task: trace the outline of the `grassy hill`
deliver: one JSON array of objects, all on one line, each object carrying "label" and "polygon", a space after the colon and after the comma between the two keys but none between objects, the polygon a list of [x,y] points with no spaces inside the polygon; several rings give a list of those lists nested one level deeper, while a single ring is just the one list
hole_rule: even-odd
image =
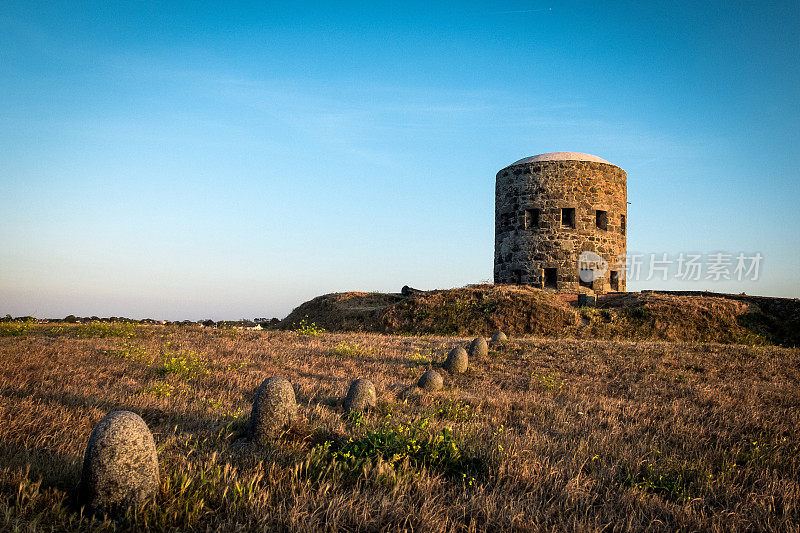
[{"label": "grassy hill", "polygon": [[282,323],[282,328],[291,329],[304,322],[335,331],[367,331],[400,334],[467,335],[487,335],[498,329],[516,336],[523,335],[575,338],[661,340],[755,344],[770,344],[797,346],[800,342],[800,304],[799,300],[710,293],[669,293],[649,292],[612,294],[601,297],[597,308],[578,308],[575,301],[567,301],[567,296],[523,286],[501,285],[480,285],[454,289],[419,292],[408,295],[354,292],[328,294],[313,299],[296,308]]}]

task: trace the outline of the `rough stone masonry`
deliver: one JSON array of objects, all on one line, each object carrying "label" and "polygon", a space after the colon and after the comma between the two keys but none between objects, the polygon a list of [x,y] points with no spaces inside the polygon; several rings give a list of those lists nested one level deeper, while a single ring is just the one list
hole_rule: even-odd
[{"label": "rough stone masonry", "polygon": [[[494,283],[524,284],[560,292],[587,293],[603,293],[611,291],[625,291],[624,258],[626,250],[627,212],[627,177],[624,170],[596,156],[571,152],[556,152],[521,159],[498,172],[496,178]],[[579,258],[594,257],[600,261],[588,263],[584,261],[579,265]]]}]

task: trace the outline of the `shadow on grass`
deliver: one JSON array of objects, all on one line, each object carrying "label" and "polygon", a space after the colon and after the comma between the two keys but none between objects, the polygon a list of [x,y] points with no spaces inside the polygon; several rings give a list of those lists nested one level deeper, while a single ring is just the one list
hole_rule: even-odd
[{"label": "shadow on grass", "polygon": [[0,465],[13,470],[27,470],[29,479],[41,479],[43,485],[57,488],[70,494],[74,492],[79,481],[83,458],[72,454],[64,454],[16,444],[0,442]]}]

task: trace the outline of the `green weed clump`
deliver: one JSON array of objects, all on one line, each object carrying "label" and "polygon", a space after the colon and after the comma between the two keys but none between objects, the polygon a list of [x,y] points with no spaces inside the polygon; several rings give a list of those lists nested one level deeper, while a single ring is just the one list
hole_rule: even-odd
[{"label": "green weed clump", "polygon": [[222,409],[224,407],[224,403],[221,399],[217,398],[208,398],[202,401],[203,405],[211,409],[218,410]]},{"label": "green weed clump", "polygon": [[294,330],[298,335],[311,337],[316,336],[322,335],[326,330],[321,327],[316,325],[315,322],[308,323],[306,316],[305,318],[301,319],[298,323],[294,324]]},{"label": "green weed clump", "polygon": [[175,388],[174,386],[168,383],[162,381],[158,381],[149,386],[144,388],[141,392],[143,394],[148,394],[160,398],[168,397],[171,396]]},{"label": "green weed clump", "polygon": [[164,354],[163,359],[157,370],[162,374],[174,374],[183,379],[192,380],[201,377],[209,372],[209,366],[208,362],[202,355],[195,351],[182,349],[177,351],[169,351]]},{"label": "green weed clump", "polygon": [[358,410],[354,410],[344,413],[342,419],[346,422],[352,427],[356,428],[366,426],[366,418],[364,412]]},{"label": "green weed clump", "polygon": [[531,382],[537,383],[542,388],[549,391],[554,392],[560,391],[564,385],[563,381],[556,375],[552,373],[536,373],[535,372],[531,373]]},{"label": "green weed clump", "polygon": [[425,350],[415,349],[415,351],[409,354],[409,366],[413,368],[417,366],[426,366],[431,365],[434,359],[433,353],[429,350]]},{"label": "green weed clump", "polygon": [[793,461],[800,457],[800,444],[784,437],[773,438],[761,433],[752,440],[747,440],[742,448],[736,455],[733,464],[737,467],[746,466],[780,471],[790,469]]},{"label": "green weed clump", "polygon": [[471,420],[475,414],[475,410],[473,406],[460,400],[455,400],[447,399],[435,409],[433,416],[455,422],[467,422]]},{"label": "green weed clump", "polygon": [[10,321],[8,322],[0,322],[0,337],[14,337],[23,335],[30,329],[34,322],[26,321]]},{"label": "green weed clump", "polygon": [[356,343],[352,343],[340,342],[331,350],[330,355],[334,355],[350,357],[357,357],[365,355],[370,352],[370,350]]},{"label": "green weed clump", "polygon": [[104,353],[136,363],[143,363],[148,364],[152,362],[152,359],[145,348],[134,342],[127,340],[118,349],[112,350],[108,350]]},{"label": "green weed clump", "polygon": [[638,472],[627,474],[623,485],[659,495],[669,501],[677,503],[685,503],[698,495],[702,489],[704,478],[699,469],[693,467],[673,468],[664,468],[656,464],[648,462],[641,467]]},{"label": "green weed clump", "polygon": [[104,322],[96,321],[90,323],[78,326],[76,329],[77,336],[81,338],[102,338],[115,337],[130,338],[136,335],[137,331],[137,324],[128,322]]},{"label": "green weed clump", "polygon": [[588,320],[603,323],[610,323],[613,319],[612,313],[608,309],[604,309],[593,307],[580,307],[579,312],[582,317]]},{"label": "green weed clump", "polygon": [[430,418],[423,418],[413,423],[393,425],[385,424],[380,428],[368,431],[361,437],[344,440],[328,439],[317,445],[310,451],[306,464],[308,473],[319,479],[329,474],[338,479],[357,479],[363,472],[380,463],[390,466],[397,471],[407,466],[416,469],[426,469],[442,473],[448,478],[463,481],[470,485],[486,470],[485,460],[467,451],[455,436],[450,428],[445,427],[438,433],[429,432]]},{"label": "green weed clump", "polygon": [[626,314],[632,319],[644,322],[650,320],[653,314],[650,308],[645,306],[641,306],[630,309]]}]

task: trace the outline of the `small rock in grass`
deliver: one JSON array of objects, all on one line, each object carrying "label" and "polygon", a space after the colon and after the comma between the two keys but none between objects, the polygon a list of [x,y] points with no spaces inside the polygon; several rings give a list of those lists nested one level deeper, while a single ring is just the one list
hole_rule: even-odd
[{"label": "small rock in grass", "polygon": [[113,514],[121,512],[130,507],[142,505],[151,500],[155,495],[159,485],[159,470],[157,454],[153,436],[144,420],[137,414],[127,411],[115,411],[108,414],[96,425],[91,434],[85,451],[80,484],[78,489],[82,502],[95,511]]},{"label": "small rock in grass", "polygon": [[468,364],[468,356],[466,351],[463,347],[459,346],[450,351],[443,366],[445,370],[451,373],[461,373],[467,370]]},{"label": "small rock in grass", "polygon": [[488,346],[486,341],[484,337],[478,337],[473,340],[470,345],[469,350],[469,357],[474,358],[480,358],[488,356]]},{"label": "small rock in grass", "polygon": [[297,405],[294,390],[291,383],[285,378],[274,376],[264,380],[257,390],[251,414],[248,432],[248,439],[257,444],[265,444],[280,433],[295,417],[297,413]]},{"label": "small rock in grass", "polygon": [[346,412],[355,411],[363,411],[376,407],[376,392],[374,384],[369,379],[361,378],[352,382],[349,389],[346,397],[344,401],[344,408]]},{"label": "small rock in grass", "polygon": [[492,337],[491,340],[492,343],[499,343],[507,341],[508,338],[507,338],[506,334],[501,331],[497,331]]},{"label": "small rock in grass", "polygon": [[443,386],[443,379],[441,375],[437,372],[433,370],[429,370],[420,377],[417,385],[420,389],[428,391],[433,391],[440,390]]}]

